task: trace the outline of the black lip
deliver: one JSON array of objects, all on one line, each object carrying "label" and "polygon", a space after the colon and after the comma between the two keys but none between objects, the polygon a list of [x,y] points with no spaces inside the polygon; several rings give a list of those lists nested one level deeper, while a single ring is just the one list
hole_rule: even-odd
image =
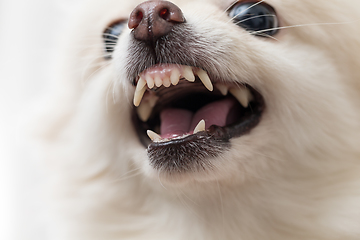
[{"label": "black lip", "polygon": [[202,171],[213,168],[213,164],[209,160],[218,156],[223,152],[230,148],[230,143],[228,140],[218,139],[215,129],[215,132],[211,131],[201,132],[189,136],[182,139],[172,140],[168,142],[156,143],[152,143],[148,146],[147,151],[151,166],[155,169],[171,173],[178,173]]},{"label": "black lip", "polygon": [[150,165],[155,169],[173,173],[177,172],[178,173],[200,171],[205,171],[214,167],[210,159],[217,157],[231,148],[231,144],[229,140],[233,137],[239,135],[243,135],[247,133],[260,122],[261,114],[258,113],[253,115],[240,124],[234,125],[235,126],[220,127],[213,125],[206,131],[191,135],[181,139],[177,139],[166,142],[151,143],[147,148],[148,157],[150,161]]},{"label": "black lip", "polygon": [[144,123],[139,119],[134,111],[133,117],[140,140],[147,149],[147,153],[151,166],[155,169],[170,172],[198,171],[211,168],[211,159],[217,157],[231,148],[231,144],[230,140],[248,134],[251,130],[257,126],[261,119],[265,106],[262,96],[250,86],[245,86],[250,89],[254,99],[242,114],[240,118],[235,123],[222,127],[212,125],[205,131],[190,135],[183,138],[178,138],[163,142],[152,142],[148,137],[145,131],[149,129],[148,123]]}]

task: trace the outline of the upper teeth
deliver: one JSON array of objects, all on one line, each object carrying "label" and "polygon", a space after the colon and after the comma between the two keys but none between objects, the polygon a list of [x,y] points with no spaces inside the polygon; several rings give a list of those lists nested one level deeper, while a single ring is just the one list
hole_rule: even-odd
[{"label": "upper teeth", "polygon": [[[195,74],[197,75],[204,85],[209,91],[213,91],[213,85],[206,71],[198,68],[187,66],[170,64],[165,67],[155,67],[147,70],[140,74],[135,91],[133,103],[138,107],[137,110],[139,116],[142,121],[146,122],[149,118],[152,112],[153,107],[155,106],[158,99],[155,94],[146,93],[147,94],[143,101],[144,94],[147,89],[151,89],[155,87],[169,87],[172,85],[177,85],[180,79],[183,78],[190,82],[195,82]],[[249,89],[243,86],[238,87],[230,87],[217,82],[216,87],[225,97],[230,92],[240,103],[243,107],[247,108],[250,101],[252,101],[253,97]]]},{"label": "upper teeth", "polygon": [[146,81],[142,78],[140,78],[137,85],[134,96],[134,98],[133,102],[135,106],[139,106],[139,105],[144,94],[146,90]]},{"label": "upper teeth", "polygon": [[156,104],[158,97],[154,94],[149,94],[141,103],[138,107],[137,110],[138,115],[140,119],[144,122],[146,122],[149,118],[151,116],[152,110]]},{"label": "upper teeth", "polygon": [[194,75],[192,67],[188,66],[184,66],[182,70],[182,74],[185,79],[191,82],[194,82],[195,80],[195,75]]},{"label": "upper teeth", "polygon": [[204,70],[200,69],[197,72],[199,78],[207,89],[210,91],[213,91],[213,86],[211,81],[208,75]]},{"label": "upper teeth", "polygon": [[219,83],[217,84],[216,85],[217,89],[222,93],[222,95],[226,96],[228,93],[229,88],[225,85]]},{"label": "upper teeth", "polygon": [[177,85],[179,81],[181,75],[179,69],[175,68],[174,69],[171,73],[170,78],[170,80],[173,85]]},{"label": "upper teeth", "polygon": [[147,88],[150,89],[154,88],[154,86],[159,87],[163,86],[166,87],[170,87],[172,83],[172,85],[177,85],[180,79],[183,78],[190,82],[195,82],[195,74],[197,74],[199,78],[207,89],[210,91],[213,91],[213,86],[211,81],[208,75],[204,70],[189,66],[170,64],[165,67],[158,66],[147,70],[140,74],[138,82],[136,88],[133,101],[135,106],[139,106],[142,99]]},{"label": "upper teeth", "polygon": [[253,100],[253,97],[249,89],[245,87],[240,87],[238,88],[230,88],[229,90],[232,95],[240,102],[242,106],[246,108],[248,106],[249,102]]}]

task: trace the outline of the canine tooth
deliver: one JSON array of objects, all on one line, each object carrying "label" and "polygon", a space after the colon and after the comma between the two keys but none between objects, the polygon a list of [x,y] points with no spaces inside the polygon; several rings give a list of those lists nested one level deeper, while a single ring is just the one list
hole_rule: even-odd
[{"label": "canine tooth", "polygon": [[197,74],[200,79],[204,85],[209,91],[213,91],[213,86],[211,81],[208,75],[204,70],[201,69],[197,71]]},{"label": "canine tooth", "polygon": [[228,93],[229,88],[226,86],[222,84],[218,84],[220,83],[216,84],[217,89],[220,91],[222,95],[226,96]]},{"label": "canine tooth", "polygon": [[139,91],[142,90],[145,85],[146,85],[146,81],[141,77],[140,77],[137,84],[136,89],[135,91]]},{"label": "canine tooth", "polygon": [[139,90],[140,89],[136,89],[134,96],[134,98],[133,102],[135,106],[139,106],[139,105],[146,90],[147,89],[145,85],[143,88]]},{"label": "canine tooth", "polygon": [[167,77],[163,79],[163,85],[166,87],[170,87],[171,85],[170,79]]},{"label": "canine tooth", "polygon": [[157,142],[161,140],[162,139],[161,136],[154,132],[150,130],[147,130],[147,134],[152,141]]},{"label": "canine tooth", "polygon": [[193,133],[194,134],[198,133],[199,132],[207,130],[205,128],[205,121],[203,120],[201,120],[197,125],[194,130]]},{"label": "canine tooth", "polygon": [[153,108],[154,108],[155,104],[156,106],[157,100],[160,98],[155,95],[151,94],[150,93],[149,98],[146,99],[149,104],[150,107]]},{"label": "canine tooth", "polygon": [[240,102],[243,107],[247,108],[250,101],[253,100],[253,97],[248,88],[242,87],[238,88],[233,88],[229,89],[230,93]]},{"label": "canine tooth", "polygon": [[195,76],[192,70],[192,67],[188,66],[185,66],[183,69],[183,70],[182,74],[185,79],[191,82],[194,82],[195,80]]},{"label": "canine tooth", "polygon": [[177,85],[179,81],[180,75],[180,71],[178,69],[174,69],[171,73],[170,80],[173,85]]},{"label": "canine tooth", "polygon": [[161,87],[163,83],[162,79],[158,76],[155,76],[154,80],[156,87]]},{"label": "canine tooth", "polygon": [[153,107],[152,107],[150,102],[148,101],[144,101],[138,106],[137,110],[136,108],[139,118],[144,122],[146,122],[149,118],[152,112]]},{"label": "canine tooth", "polygon": [[151,89],[154,87],[154,81],[150,75],[146,75],[145,78],[145,79],[147,83],[148,88]]}]

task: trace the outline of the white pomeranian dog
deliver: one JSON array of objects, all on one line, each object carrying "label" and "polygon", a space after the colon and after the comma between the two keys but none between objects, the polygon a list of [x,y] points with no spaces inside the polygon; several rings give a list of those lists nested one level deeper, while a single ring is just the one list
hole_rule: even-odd
[{"label": "white pomeranian dog", "polygon": [[53,239],[70,240],[263,240],[359,240],[360,234],[360,2],[356,0],[341,1],[337,0],[268,0],[264,1],[200,0],[146,1],[98,0],[87,4],[72,23],[72,30],[65,34],[64,47],[56,76],[59,80],[56,90],[56,102],[47,119],[47,162],[49,166],[51,197],[51,233]]}]

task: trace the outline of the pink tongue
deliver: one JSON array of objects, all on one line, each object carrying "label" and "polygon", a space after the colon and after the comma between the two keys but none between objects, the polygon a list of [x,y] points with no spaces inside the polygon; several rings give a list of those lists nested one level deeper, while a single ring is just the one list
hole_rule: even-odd
[{"label": "pink tongue", "polygon": [[234,106],[237,102],[233,99],[226,99],[214,102],[213,102],[199,109],[195,114],[188,110],[172,108],[163,110],[160,115],[161,121],[161,130],[160,128],[162,138],[171,138],[185,134],[192,133],[194,129],[200,120],[204,119],[206,124],[206,128],[210,127],[211,125],[224,126],[227,124],[229,112]]},{"label": "pink tongue", "polygon": [[187,133],[190,126],[193,115],[193,113],[192,112],[187,110],[181,109],[169,108],[171,109],[166,109],[161,112],[160,117],[161,121],[161,125],[160,129],[162,138],[170,138],[183,135],[183,134]]}]

